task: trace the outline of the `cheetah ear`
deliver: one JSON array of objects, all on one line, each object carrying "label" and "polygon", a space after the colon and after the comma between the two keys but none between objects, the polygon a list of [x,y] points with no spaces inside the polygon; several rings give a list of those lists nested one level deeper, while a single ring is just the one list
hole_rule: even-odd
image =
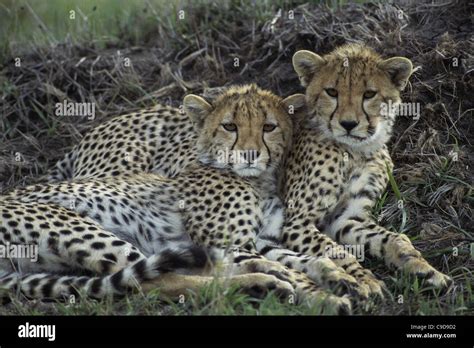
[{"label": "cheetah ear", "polygon": [[412,63],[409,59],[402,57],[393,57],[379,63],[379,67],[390,75],[390,77],[396,88],[401,91],[407,86],[408,80],[412,73],[413,69]]},{"label": "cheetah ear", "polygon": [[288,114],[292,115],[300,111],[306,106],[306,102],[305,95],[303,94],[295,94],[289,96],[285,98],[282,102]]},{"label": "cheetah ear", "polygon": [[295,70],[299,77],[302,86],[307,87],[314,75],[326,62],[322,57],[310,51],[306,50],[302,50],[296,52],[292,58],[293,66]]},{"label": "cheetah ear", "polygon": [[205,99],[201,97],[196,95],[190,94],[185,97],[183,102],[185,111],[194,123],[200,128],[203,126],[205,118],[209,114],[212,109],[212,106]]}]

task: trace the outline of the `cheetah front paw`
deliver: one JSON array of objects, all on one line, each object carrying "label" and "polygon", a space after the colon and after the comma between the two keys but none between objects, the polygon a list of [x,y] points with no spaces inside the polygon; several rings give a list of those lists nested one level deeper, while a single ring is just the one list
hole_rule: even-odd
[{"label": "cheetah front paw", "polygon": [[295,291],[292,285],[288,282],[277,278],[276,276],[262,273],[251,273],[233,277],[230,280],[230,285],[235,286],[242,292],[254,298],[262,299],[270,293],[272,293],[282,301],[286,301],[291,298],[295,298]]},{"label": "cheetah front paw", "polygon": [[331,290],[336,294],[341,296],[344,295],[349,295],[358,299],[367,299],[369,295],[369,288],[358,282],[355,277],[346,272],[343,268],[338,266],[329,258],[318,258],[317,263],[318,272],[321,276],[317,279],[312,278],[317,282],[319,281]]},{"label": "cheetah front paw", "polygon": [[352,313],[352,305],[350,300],[348,296],[338,296],[322,290],[318,290],[304,295],[304,301],[307,305],[312,306],[321,306],[322,313],[329,314],[348,315]]},{"label": "cheetah front paw", "polygon": [[420,252],[416,250],[409,239],[406,235],[400,234],[397,238],[393,239],[387,248],[387,258],[388,262],[409,273],[425,279],[427,283],[438,288],[445,288],[451,285],[453,281],[450,277],[438,271],[433,267],[422,257]]},{"label": "cheetah front paw", "polygon": [[358,283],[356,279],[341,269],[342,270],[334,270],[326,274],[326,283],[329,288],[336,294],[340,296],[345,295],[350,295],[350,296],[360,300],[364,300],[368,298],[369,294],[369,288],[364,284]]},{"label": "cheetah front paw", "polygon": [[354,275],[361,287],[363,287],[367,293],[369,297],[375,296],[376,297],[384,298],[383,292],[386,288],[384,282],[376,278],[374,274],[370,270],[362,268]]},{"label": "cheetah front paw", "polygon": [[433,267],[423,258],[409,257],[405,263],[403,269],[416,276],[424,279],[429,284],[437,288],[445,288],[449,287],[453,283],[452,278],[438,271]]}]

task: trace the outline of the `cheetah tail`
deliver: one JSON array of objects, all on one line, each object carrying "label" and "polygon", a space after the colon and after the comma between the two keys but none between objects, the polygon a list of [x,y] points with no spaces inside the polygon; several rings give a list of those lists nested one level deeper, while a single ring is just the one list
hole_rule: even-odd
[{"label": "cheetah tail", "polygon": [[18,272],[13,272],[0,276],[0,290],[20,293],[28,298],[45,299],[64,299],[71,296],[85,296],[99,299],[109,296],[122,296],[131,291],[140,287],[141,282],[155,279],[163,274],[183,270],[189,271],[198,270],[204,270],[211,265],[213,261],[204,249],[194,246],[185,250],[176,251],[166,250],[157,255],[153,255],[110,275],[102,276],[75,276],[46,273],[22,274]]}]

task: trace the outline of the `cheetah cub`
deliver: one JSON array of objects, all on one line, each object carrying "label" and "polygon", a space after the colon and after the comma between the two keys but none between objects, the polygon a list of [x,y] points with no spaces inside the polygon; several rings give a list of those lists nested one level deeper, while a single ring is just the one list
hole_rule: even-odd
[{"label": "cheetah cub", "polygon": [[[0,210],[8,217],[0,223],[10,241],[17,243],[37,243],[40,247],[41,262],[32,265],[27,278],[23,279],[16,274],[2,279],[0,283],[7,286],[20,283],[20,289],[31,297],[52,296],[83,288],[92,296],[102,297],[109,293],[121,294],[136,281],[142,288],[157,287],[176,293],[186,287],[195,289],[208,280],[194,275],[175,275],[174,270],[182,271],[188,268],[205,268],[206,263],[196,246],[203,247],[212,258],[213,264],[221,263],[225,273],[237,284],[257,294],[274,289],[286,297],[293,292],[300,301],[321,302],[342,312],[351,310],[348,298],[333,295],[321,288],[305,274],[284,266],[287,257],[300,260],[308,275],[324,273],[329,262],[273,246],[272,254],[265,251],[271,241],[260,237],[282,224],[281,204],[276,195],[276,178],[287,151],[292,142],[293,126],[290,110],[298,110],[304,103],[304,95],[295,95],[283,99],[254,85],[230,87],[213,102],[191,94],[184,99],[185,112],[192,119],[197,135],[196,150],[197,160],[172,180],[150,173],[131,173],[127,175],[96,178],[91,177],[75,181],[32,186],[15,190],[1,199]],[[74,272],[75,270],[93,272],[95,278],[46,275],[52,271],[61,274]],[[42,214],[46,215],[50,222],[43,221]],[[82,156],[87,156],[87,149],[83,149]]]},{"label": "cheetah cub", "polygon": [[282,234],[282,243],[292,250],[316,256],[329,255],[334,262],[342,267],[371,293],[380,293],[382,283],[377,280],[370,271],[363,269],[352,254],[348,253],[337,243],[361,247],[371,256],[383,259],[386,264],[415,275],[426,278],[427,282],[437,287],[445,287],[451,282],[450,278],[433,268],[413,246],[409,238],[404,234],[389,231],[371,219],[370,212],[387,185],[388,179],[387,171],[392,170],[393,166],[386,144],[391,135],[396,113],[396,107],[401,102],[400,93],[405,87],[412,72],[412,63],[407,58],[397,57],[384,59],[367,47],[356,45],[345,45],[322,57],[310,51],[297,51],[293,58],[293,65],[306,91],[308,118],[303,124],[287,162],[284,201],[294,204],[288,211]]}]

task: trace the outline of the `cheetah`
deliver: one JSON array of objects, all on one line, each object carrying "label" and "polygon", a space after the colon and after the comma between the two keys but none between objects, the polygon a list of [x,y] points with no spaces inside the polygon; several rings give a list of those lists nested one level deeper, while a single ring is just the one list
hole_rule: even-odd
[{"label": "cheetah", "polygon": [[301,124],[301,128],[285,166],[286,183],[284,187],[283,200],[292,207],[286,210],[286,217],[281,236],[282,245],[300,253],[317,256],[334,254],[331,259],[368,288],[371,293],[379,293],[383,284],[376,279],[370,271],[362,269],[355,257],[345,251],[337,244],[362,246],[368,255],[384,260],[387,265],[424,278],[430,284],[436,287],[446,287],[451,283],[451,279],[431,266],[413,246],[406,234],[391,232],[371,219],[370,212],[388,184],[387,172],[394,168],[386,145],[391,135],[396,113],[396,107],[401,103],[400,94],[407,84],[413,69],[411,61],[402,57],[382,58],[367,46],[349,44],[338,48],[323,57],[309,51],[297,51],[293,57],[293,66],[306,90],[307,117]]},{"label": "cheetah", "polygon": [[[2,198],[2,211],[9,215],[3,224],[3,237],[16,242],[23,242],[18,238],[36,238],[41,248],[42,261],[34,265],[30,275],[19,284],[29,295],[42,294],[53,295],[62,294],[82,285],[80,279],[88,285],[87,290],[94,295],[104,295],[111,292],[120,293],[135,279],[138,283],[149,280],[154,285],[158,270],[167,273],[165,277],[158,277],[158,284],[168,288],[163,279],[173,279],[173,270],[196,264],[198,269],[206,267],[205,257],[195,251],[196,245],[203,247],[213,260],[223,260],[227,273],[234,276],[249,275],[242,280],[237,278],[237,285],[250,277],[257,285],[245,286],[260,293],[264,288],[275,289],[284,294],[294,291],[297,298],[313,303],[322,301],[343,312],[349,312],[351,306],[348,298],[330,294],[319,285],[339,283],[343,291],[357,291],[359,285],[346,280],[340,268],[327,258],[315,258],[282,248],[265,259],[259,251],[267,246],[265,240],[260,240],[259,235],[279,226],[283,222],[282,207],[276,195],[276,180],[287,151],[292,142],[293,124],[289,114],[304,103],[304,95],[295,95],[282,99],[253,85],[230,88],[214,101],[209,102],[201,97],[189,94],[184,100],[186,114],[191,117],[197,130],[196,149],[196,161],[172,180],[153,173],[132,173],[79,179],[74,181],[35,185],[17,189]],[[33,203],[40,205],[52,216],[53,221],[42,226],[31,226],[36,233],[31,237],[31,228],[26,228],[23,218],[29,216],[25,210]],[[40,275],[38,279],[34,272],[47,272],[52,261],[59,272],[67,272],[75,268],[98,274],[94,279]],[[72,229],[65,227],[59,216],[70,217],[84,220]],[[285,260],[289,257],[305,265],[301,272],[285,267]],[[14,284],[18,277],[10,276],[0,282],[5,285]],[[134,252],[122,253],[111,247],[119,245]],[[176,249],[187,256],[169,254]],[[240,156],[230,159],[226,157],[229,152]],[[86,228],[85,224],[93,224],[94,230]],[[55,214],[48,209],[61,209]],[[196,278],[186,278],[191,284]],[[194,283],[202,286],[202,280]],[[176,262],[168,259],[179,258]]]}]

